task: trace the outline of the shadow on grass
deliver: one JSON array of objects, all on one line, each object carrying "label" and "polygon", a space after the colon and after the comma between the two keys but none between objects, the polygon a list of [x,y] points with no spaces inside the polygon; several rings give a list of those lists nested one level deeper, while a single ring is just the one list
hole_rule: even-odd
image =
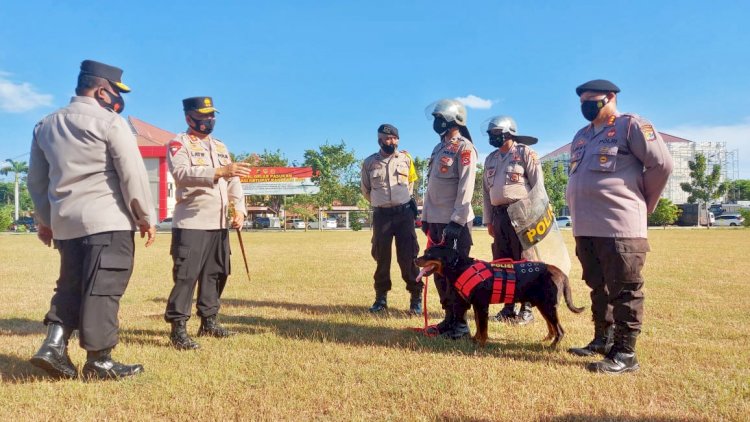
[{"label": "shadow on grass", "polygon": [[[368,311],[369,303],[360,306],[356,305],[328,305],[301,303],[278,301],[269,301],[228,298],[223,298],[221,301],[222,306],[235,307],[267,307],[276,308],[303,313],[310,315],[319,315],[342,314],[361,316],[370,316],[380,318],[406,319],[417,318],[407,313],[407,309],[391,309],[387,310],[383,313],[373,314]],[[429,312],[429,319],[443,319],[443,313]],[[151,302],[166,303],[166,298],[153,298]]]},{"label": "shadow on grass", "polygon": [[246,334],[246,327],[253,333],[267,331],[286,338],[317,342],[333,342],[357,346],[378,346],[409,350],[419,352],[489,356],[513,360],[536,362],[553,362],[561,365],[580,366],[584,364],[564,359],[552,354],[553,350],[538,343],[503,343],[495,342],[489,343],[485,349],[480,349],[468,340],[455,341],[428,337],[408,329],[399,329],[387,327],[379,327],[346,323],[289,318],[283,319],[267,319],[260,317],[227,315],[222,317],[223,323],[240,325],[245,327],[231,327],[235,330]]},{"label": "shadow on grass", "polygon": [[47,331],[42,321],[23,318],[8,318],[6,319],[0,319],[0,336],[21,336],[43,334]]},{"label": "shadow on grass", "polygon": [[647,420],[653,422],[680,422],[685,421],[689,422],[694,421],[701,421],[706,419],[699,418],[658,416],[651,415],[635,416],[626,416],[618,414],[593,414],[574,413],[565,415],[545,417],[544,420],[560,422],[589,421],[613,421],[634,422]]},{"label": "shadow on grass", "polygon": [[52,379],[47,376],[45,372],[35,367],[29,363],[27,359],[22,359],[17,356],[5,354],[0,354],[0,383],[5,384],[17,384],[33,382]]}]

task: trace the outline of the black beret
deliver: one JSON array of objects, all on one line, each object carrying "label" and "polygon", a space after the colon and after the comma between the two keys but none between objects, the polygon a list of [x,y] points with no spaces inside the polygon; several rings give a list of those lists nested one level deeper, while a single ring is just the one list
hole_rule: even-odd
[{"label": "black beret", "polygon": [[395,126],[388,124],[381,124],[376,132],[388,135],[392,135],[398,138],[399,137],[398,130]]},{"label": "black beret", "polygon": [[118,88],[122,92],[130,92],[130,88],[121,81],[123,70],[119,68],[91,60],[85,60],[81,63],[80,70],[80,75],[88,75],[106,79]]},{"label": "black beret", "polygon": [[583,92],[587,91],[602,92],[610,92],[619,93],[620,89],[613,83],[607,80],[598,79],[589,81],[577,87],[576,90],[577,95],[580,96]]},{"label": "black beret", "polygon": [[214,108],[214,104],[212,98],[207,96],[201,96],[197,97],[193,97],[187,98],[182,100],[183,104],[183,108],[185,112],[189,111],[194,110],[202,114],[206,114],[214,112],[218,112],[218,110]]}]

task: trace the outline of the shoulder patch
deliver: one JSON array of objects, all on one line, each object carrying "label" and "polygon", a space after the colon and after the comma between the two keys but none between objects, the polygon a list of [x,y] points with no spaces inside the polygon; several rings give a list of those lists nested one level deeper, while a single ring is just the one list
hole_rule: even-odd
[{"label": "shoulder patch", "polygon": [[461,164],[465,166],[470,164],[471,162],[471,150],[463,150],[461,153]]},{"label": "shoulder patch", "polygon": [[168,145],[168,149],[172,157],[175,156],[178,151],[182,148],[183,144],[179,141],[173,140],[174,141],[170,141]]},{"label": "shoulder patch", "polygon": [[656,136],[655,131],[652,125],[648,124],[645,124],[640,127],[640,129],[646,141],[652,141],[656,140]]}]

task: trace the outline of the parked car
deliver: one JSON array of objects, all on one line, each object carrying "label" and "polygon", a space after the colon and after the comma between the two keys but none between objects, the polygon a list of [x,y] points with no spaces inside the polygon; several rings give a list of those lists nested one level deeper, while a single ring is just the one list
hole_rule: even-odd
[{"label": "parked car", "polygon": [[572,225],[572,220],[570,216],[557,216],[556,220],[558,227],[571,227]]},{"label": "parked car", "polygon": [[320,227],[324,229],[334,229],[338,226],[336,218],[324,218],[320,223],[316,221],[312,221],[308,223],[308,229],[316,229]]},{"label": "parked car", "polygon": [[479,227],[483,226],[483,216],[479,215],[473,219],[473,223],[472,223],[474,227]]},{"label": "parked car", "polygon": [[714,225],[717,226],[742,226],[744,222],[744,218],[739,214],[723,214],[715,218]]},{"label": "parked car", "polygon": [[270,218],[268,217],[255,217],[253,227],[257,229],[270,228],[271,224]]},{"label": "parked car", "polygon": [[31,217],[19,217],[19,219],[14,222],[11,226],[11,230],[15,231],[20,228],[23,230],[21,226],[25,226],[25,229],[30,232],[36,232],[37,228],[34,219]]},{"label": "parked car", "polygon": [[160,222],[156,224],[156,227],[157,231],[171,231],[173,226],[172,218],[170,217],[164,219]]},{"label": "parked car", "polygon": [[305,221],[301,219],[297,218],[292,218],[287,221],[288,226],[292,229],[305,229]]}]

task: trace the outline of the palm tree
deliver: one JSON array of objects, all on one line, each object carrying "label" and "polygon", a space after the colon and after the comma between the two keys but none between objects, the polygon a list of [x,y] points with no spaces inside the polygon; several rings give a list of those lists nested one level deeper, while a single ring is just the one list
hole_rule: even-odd
[{"label": "palm tree", "polygon": [[4,167],[0,170],[0,174],[7,175],[8,173],[13,172],[15,177],[14,192],[14,203],[15,207],[14,222],[19,219],[19,178],[20,174],[28,173],[29,168],[25,161],[15,161],[11,159],[6,159],[5,162],[10,163]]}]

